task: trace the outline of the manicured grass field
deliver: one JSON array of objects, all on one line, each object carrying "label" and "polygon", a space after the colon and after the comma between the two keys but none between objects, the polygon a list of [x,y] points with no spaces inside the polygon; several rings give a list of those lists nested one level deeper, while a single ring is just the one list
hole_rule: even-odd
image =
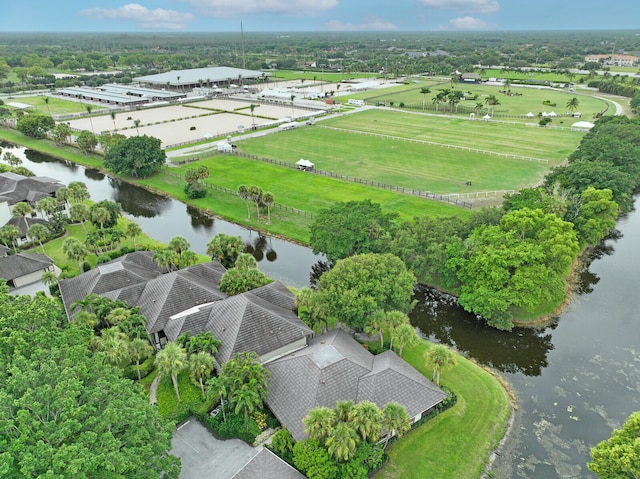
[{"label": "manicured grass field", "polygon": [[[357,134],[352,132],[332,130],[321,127],[302,128],[238,142],[239,149],[246,153],[293,163],[302,158],[312,161],[318,169],[412,189],[440,193],[464,193],[469,192],[517,189],[533,185],[555,164],[561,160],[557,154],[554,162],[546,163],[491,155],[465,150]],[[413,121],[412,116],[406,115],[408,129]]]},{"label": "manicured grass field", "polygon": [[569,130],[533,127],[518,124],[499,122],[471,121],[466,118],[438,117],[411,114],[395,111],[384,111],[371,109],[354,114],[327,119],[319,124],[343,129],[382,134],[410,139],[423,140],[440,144],[461,146],[494,152],[518,155],[549,160],[552,165],[563,160],[574,151],[583,137],[583,133]]},{"label": "manicured grass field", "polygon": [[[477,479],[483,472],[490,451],[494,449],[504,434],[510,413],[510,402],[507,392],[491,374],[465,358],[458,356],[456,367],[442,373],[441,383],[455,392],[459,402],[452,408],[412,431],[388,448],[390,460],[383,470],[374,477],[378,479],[451,479]],[[406,351],[402,357],[426,376],[431,378],[431,370],[424,366],[423,355],[432,345],[427,341],[420,341],[418,345]]]},{"label": "manicured grass field", "polygon": [[[464,84],[456,83],[454,88],[467,93],[467,97],[478,96],[474,100],[463,100],[458,106],[458,114],[468,117],[469,111],[473,111],[477,103],[482,103],[485,107],[477,113],[482,116],[488,112],[493,116],[507,116],[512,120],[537,123],[538,117],[527,119],[524,115],[531,111],[535,116],[544,111],[548,113],[553,111],[560,116],[569,112],[565,104],[575,95],[580,102],[577,111],[582,112],[582,119],[592,119],[595,114],[606,109],[608,102],[593,97],[579,90],[574,94],[560,89],[539,88],[511,85],[511,96],[501,93],[506,87],[477,84]],[[446,82],[436,86],[430,86],[431,92],[424,97],[420,92],[421,86],[411,84],[400,87],[367,91],[350,97],[366,100],[366,104],[373,105],[379,101],[385,102],[388,107],[393,100],[395,108],[401,103],[418,110],[422,109],[424,99],[427,112],[435,112],[433,99],[441,89],[451,89],[451,82]],[[559,117],[553,120],[553,125],[562,126],[570,126],[576,119]],[[495,95],[501,103],[493,107],[485,104],[486,98],[490,95]],[[449,104],[439,104],[438,112],[450,114],[453,110]],[[615,114],[615,109],[610,108],[607,114]],[[546,105],[541,102],[548,100],[553,105]]]},{"label": "manicured grass field", "polygon": [[[52,96],[36,95],[38,96],[24,97],[20,97],[15,99],[16,102],[32,105],[39,113],[55,115],[73,113],[86,112],[86,106],[81,103],[64,99],[56,96]],[[92,105],[92,112],[97,112],[105,109]],[[48,106],[45,102],[45,98],[49,99]]]}]

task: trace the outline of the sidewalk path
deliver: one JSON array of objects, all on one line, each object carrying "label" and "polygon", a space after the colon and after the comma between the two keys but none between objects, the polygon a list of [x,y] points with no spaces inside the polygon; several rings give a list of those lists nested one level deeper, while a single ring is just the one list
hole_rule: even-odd
[{"label": "sidewalk path", "polygon": [[157,402],[157,389],[160,381],[160,377],[156,376],[152,382],[150,388],[150,404],[156,404]]}]

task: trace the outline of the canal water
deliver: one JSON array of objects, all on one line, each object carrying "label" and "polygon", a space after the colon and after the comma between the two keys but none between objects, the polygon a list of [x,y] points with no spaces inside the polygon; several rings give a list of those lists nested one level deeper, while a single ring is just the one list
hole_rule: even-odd
[{"label": "canal water", "polygon": [[[510,382],[517,397],[518,407],[512,432],[494,464],[494,478],[595,478],[586,467],[591,447],[610,436],[612,428],[620,427],[629,414],[640,409],[640,220],[640,215],[635,211],[618,221],[618,235],[604,243],[593,256],[591,263],[582,273],[578,291],[565,311],[547,326],[535,329],[516,328],[511,332],[503,332],[487,327],[480,321],[457,306],[454,299],[423,288],[418,293],[419,304],[411,315],[412,321],[428,339],[450,345],[465,355],[497,370]],[[187,237],[195,251],[205,253],[207,241],[219,232],[241,236],[253,248],[261,269],[270,276],[295,286],[308,285],[310,268],[319,259],[309,249],[280,240],[262,236],[233,224],[203,215],[181,203],[107,177],[96,171],[73,165],[21,148],[15,148],[14,152],[25,160],[24,164],[37,174],[56,178],[63,182],[85,181],[94,200],[107,199],[120,202],[126,215],[138,222],[147,234],[164,242],[177,235]]]},{"label": "canal water", "polygon": [[6,143],[0,143],[0,147],[12,152],[23,160],[23,165],[33,171],[36,175],[54,178],[65,184],[74,181],[82,181],[87,185],[93,201],[109,200],[121,203],[124,216],[137,222],[148,236],[167,244],[174,236],[183,236],[190,242],[192,251],[206,255],[206,247],[211,238],[219,233],[242,237],[250,252],[255,257],[259,267],[267,276],[298,288],[309,285],[311,266],[324,258],[319,255],[314,255],[310,249],[290,242],[257,233],[229,222],[205,214],[176,200],[153,193],[115,178],[106,176],[98,170],[90,169],[20,147],[14,147]]}]

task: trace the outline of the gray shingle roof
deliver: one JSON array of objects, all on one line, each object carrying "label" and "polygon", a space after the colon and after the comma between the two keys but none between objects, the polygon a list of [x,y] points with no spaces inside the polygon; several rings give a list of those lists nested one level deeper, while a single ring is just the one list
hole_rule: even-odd
[{"label": "gray shingle roof", "polygon": [[[9,225],[13,225],[20,231],[21,237],[26,237],[28,229],[35,224],[40,224],[44,226],[48,226],[48,221],[41,218],[27,217],[18,217],[14,216],[5,224]],[[26,223],[24,222],[26,218]]]},{"label": "gray shingle roof", "polygon": [[305,479],[304,475],[266,448],[264,448],[256,455],[241,469],[231,479]]},{"label": "gray shingle roof", "polygon": [[72,278],[60,281],[59,285],[63,303],[69,317],[73,316],[69,306],[75,301],[80,300],[91,294],[105,295],[110,292],[119,291],[129,286],[146,283],[147,281],[160,275],[164,271],[152,260],[153,252],[147,251],[130,253]]},{"label": "gray shingle roof", "polygon": [[187,332],[193,334],[209,331],[223,343],[216,357],[219,363],[224,364],[238,352],[253,351],[260,356],[271,352],[305,337],[311,336],[313,332],[299,319],[291,309],[284,308],[254,294],[250,291],[204,306],[197,311],[171,319],[164,328],[165,333],[170,341]]},{"label": "gray shingle roof", "polygon": [[18,254],[0,257],[0,277],[9,281],[38,271],[44,271],[53,264],[53,260],[44,254],[36,253],[18,253]]},{"label": "gray shingle roof", "polygon": [[393,352],[388,351],[377,356],[372,355],[344,331],[335,330],[315,338],[306,348],[267,364],[267,368],[271,373],[269,388],[268,405],[282,424],[288,428],[296,441],[306,437],[302,420],[311,408],[323,406],[333,408],[339,400],[351,400],[357,403],[363,400],[369,400],[381,407],[394,400],[404,406],[411,417],[429,409],[447,397],[441,390]]},{"label": "gray shingle roof", "polygon": [[47,196],[52,196],[58,188],[65,186],[57,180],[47,177],[39,176],[31,177],[27,177],[10,172],[0,174],[0,197],[7,201],[11,205],[21,201],[27,201],[32,203]]}]

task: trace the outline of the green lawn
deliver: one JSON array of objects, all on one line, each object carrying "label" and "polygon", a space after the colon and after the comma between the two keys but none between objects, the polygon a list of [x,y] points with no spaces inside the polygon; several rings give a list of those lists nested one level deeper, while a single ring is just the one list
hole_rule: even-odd
[{"label": "green lawn", "polygon": [[[508,393],[494,376],[471,361],[459,356],[456,366],[449,371],[443,372],[441,383],[455,392],[458,397],[458,404],[409,433],[388,448],[390,460],[383,470],[376,475],[376,479],[452,479],[476,479],[481,476],[490,452],[495,448],[504,434],[511,409]],[[404,352],[403,358],[427,376],[431,378],[431,370],[424,367],[423,353],[433,346],[427,341],[421,341],[418,345]]]},{"label": "green lawn", "polygon": [[353,114],[336,117],[321,121],[319,125],[364,132],[382,134],[410,139],[427,141],[439,144],[462,146],[487,151],[524,156],[549,160],[551,164],[562,161],[576,149],[584,134],[580,132],[563,129],[542,128],[502,122],[470,121],[466,118],[438,117],[401,112],[370,109]]},{"label": "green lawn", "polygon": [[[346,131],[337,131],[322,127],[324,122],[316,127],[299,129],[237,142],[239,149],[246,153],[292,163],[304,158],[313,162],[318,169],[406,188],[437,193],[464,193],[468,192],[517,189],[533,185],[555,164],[559,163],[566,156],[555,153],[550,163],[510,158],[471,151],[358,134]],[[386,118],[406,119],[406,127],[410,130],[416,121],[423,121],[422,117],[415,115],[387,115],[388,112],[372,112]],[[495,138],[505,132],[505,128],[491,125],[486,128],[488,142],[492,133]],[[514,143],[514,139],[505,137],[503,151],[509,151],[508,143]],[[522,147],[513,153],[542,153]],[[386,127],[386,119],[377,131],[391,131],[395,126]],[[472,143],[474,141],[451,138],[457,144]],[[450,125],[444,128],[438,139],[444,141],[445,129],[455,129]],[[431,138],[426,131],[422,138]],[[465,184],[471,180],[471,187]],[[570,146],[565,153],[572,151]],[[344,119],[347,125],[350,119]],[[477,129],[482,130],[482,124]]]},{"label": "green lawn", "polygon": [[[86,106],[81,103],[61,98],[63,97],[38,95],[37,96],[23,97],[16,98],[14,101],[31,105],[40,113],[53,115],[86,112]],[[106,110],[92,105],[93,112],[100,112],[98,111]],[[48,106],[45,102],[45,98],[49,99]]]},{"label": "green lawn", "polygon": [[[491,108],[490,115],[507,116],[510,120],[536,123],[539,118],[527,119],[524,115],[531,111],[535,116],[544,111],[548,113],[552,111],[559,115],[569,113],[565,105],[575,95],[580,102],[577,111],[581,111],[583,119],[592,119],[595,114],[604,110],[608,102],[595,98],[580,90],[573,94],[561,89],[536,88],[522,87],[515,85],[511,85],[511,96],[500,92],[506,89],[502,86],[493,86],[481,84],[464,84],[456,83],[454,88],[466,92],[466,97],[470,98],[477,95],[476,99],[463,100],[458,107],[458,114],[468,117],[470,111],[475,108],[476,103],[482,103],[485,107],[480,112],[481,116],[487,113],[485,102],[486,98],[490,95],[495,95],[501,103]],[[451,82],[447,82],[434,86],[430,86],[431,92],[424,97],[420,92],[421,85],[410,85],[368,91],[349,96],[349,98],[364,99],[370,106],[379,101],[384,101],[388,107],[393,100],[395,108],[403,103],[414,110],[421,111],[424,100],[427,111],[432,113],[436,111],[432,100],[441,89],[451,89]],[[569,126],[573,122],[571,118],[555,118],[552,125],[563,126]],[[447,104],[442,104],[437,108],[440,113],[451,113],[451,107]],[[556,106],[542,104],[547,100]],[[616,113],[609,108],[608,114]]]}]

